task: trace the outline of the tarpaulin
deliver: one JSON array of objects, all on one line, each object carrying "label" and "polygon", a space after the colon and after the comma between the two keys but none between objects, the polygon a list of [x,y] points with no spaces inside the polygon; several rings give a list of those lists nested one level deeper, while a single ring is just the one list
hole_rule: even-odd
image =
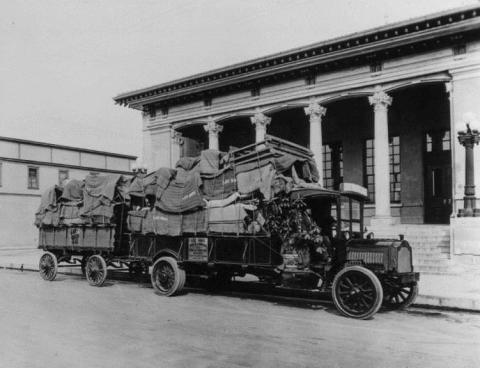
[{"label": "tarpaulin", "polygon": [[139,210],[133,211],[128,211],[127,221],[127,225],[128,229],[132,232],[142,232],[142,228],[143,222],[148,213],[149,209],[143,209]]},{"label": "tarpaulin", "polygon": [[181,231],[184,233],[203,233],[207,231],[207,217],[206,212],[208,211],[202,209],[197,211],[184,213],[182,215],[182,222]]},{"label": "tarpaulin", "polygon": [[266,200],[270,200],[272,196],[272,185],[276,172],[272,164],[269,164],[263,167],[257,168],[250,171],[244,172],[237,174],[237,180],[238,190],[240,194],[248,194],[258,190],[260,191]]},{"label": "tarpaulin", "polygon": [[208,229],[210,232],[225,233],[243,233],[247,232],[245,219],[248,215],[247,210],[253,210],[255,207],[241,203],[237,203],[225,207],[213,208],[209,208],[206,210],[208,214]]},{"label": "tarpaulin", "polygon": [[181,157],[177,162],[175,166],[175,168],[181,168],[187,171],[189,171],[193,169],[200,161],[200,158],[198,157]]},{"label": "tarpaulin", "polygon": [[64,185],[63,192],[60,198],[61,201],[72,201],[76,202],[84,200],[83,199],[84,180],[71,179]]},{"label": "tarpaulin", "polygon": [[35,224],[38,228],[43,225],[50,226],[58,226],[60,221],[58,202],[59,198],[62,193],[62,188],[56,185],[49,188],[42,194],[41,201],[40,205],[36,212],[35,217]]},{"label": "tarpaulin", "polygon": [[80,217],[80,208],[82,201],[76,202],[62,202],[60,205],[60,220],[62,224],[69,225],[75,225],[84,224],[85,220]]},{"label": "tarpaulin", "polygon": [[201,151],[200,159],[199,168],[201,174],[214,174],[218,172],[219,168],[220,160],[221,156],[221,152],[217,150],[210,149]]},{"label": "tarpaulin", "polygon": [[80,211],[80,215],[89,221],[96,224],[106,224],[112,221],[114,213],[113,207],[117,203],[123,200],[126,191],[125,182],[121,175],[112,174],[110,175],[88,175],[85,179],[85,183],[83,195],[84,200],[84,204]]},{"label": "tarpaulin", "polygon": [[234,170],[232,168],[228,168],[224,170],[220,170],[217,174],[210,176],[202,176],[202,191],[204,195],[207,199],[224,199],[234,193],[237,189],[237,185],[236,178],[234,174]]},{"label": "tarpaulin", "polygon": [[178,236],[181,234],[182,220],[182,215],[169,213],[164,212],[157,209],[153,209],[153,210],[149,212],[146,218],[148,230],[153,229],[153,233],[160,235]]},{"label": "tarpaulin", "polygon": [[157,196],[156,206],[163,211],[173,213],[180,213],[194,210],[206,206],[199,189],[202,183],[198,172],[192,172],[188,175],[178,177],[181,170],[177,170],[177,177],[169,183],[168,187],[163,192],[161,196]]}]

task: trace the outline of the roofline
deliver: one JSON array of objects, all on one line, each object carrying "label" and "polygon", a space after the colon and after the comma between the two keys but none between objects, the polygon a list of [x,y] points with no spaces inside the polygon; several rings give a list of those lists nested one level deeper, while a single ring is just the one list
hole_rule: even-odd
[{"label": "roofline", "polygon": [[[389,24],[359,32],[353,33],[300,47],[291,49],[242,62],[192,75],[182,78],[140,89],[129,92],[122,93],[113,98],[115,102],[119,104],[130,105],[127,99],[159,89],[171,87],[178,84],[191,82],[196,79],[207,78],[219,73],[228,73],[234,69],[247,67],[253,64],[265,62],[278,58],[286,57],[292,54],[305,52],[335,44],[351,41],[381,32],[393,31],[397,28],[408,26],[423,22],[434,20],[441,17],[472,11],[472,17],[476,17],[480,15],[480,4],[474,4],[447,10],[415,18],[411,18],[407,20]],[[438,26],[432,26],[430,30],[438,29],[439,27],[444,28],[445,24]],[[406,33],[414,34],[420,32],[417,30]],[[352,48],[365,46],[356,44]],[[196,86],[207,83],[199,82]],[[460,21],[454,23],[462,22],[464,18],[462,17]],[[139,102],[135,100],[135,104]],[[328,52],[323,55],[328,55]],[[401,37],[397,35],[394,36]]]},{"label": "roofline", "polygon": [[0,141],[12,142],[15,143],[26,144],[44,147],[62,149],[71,151],[88,153],[104,155],[108,156],[128,159],[132,160],[136,160],[138,156],[120,154],[97,150],[87,149],[75,147],[61,145],[48,143],[29,140],[8,137],[0,136]]}]

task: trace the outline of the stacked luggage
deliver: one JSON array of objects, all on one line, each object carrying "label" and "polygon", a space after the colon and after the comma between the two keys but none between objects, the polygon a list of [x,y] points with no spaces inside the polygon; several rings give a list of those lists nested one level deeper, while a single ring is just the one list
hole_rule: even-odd
[{"label": "stacked luggage", "polygon": [[115,241],[115,230],[123,225],[126,219],[127,211],[125,205],[127,181],[122,175],[105,175],[91,174],[80,180],[73,179],[61,185],[56,185],[48,189],[42,196],[41,203],[36,214],[35,224],[40,230],[40,245],[45,245],[63,247],[67,246],[85,248],[92,248],[113,249]]},{"label": "stacked luggage", "polygon": [[318,172],[310,150],[298,145],[268,135],[264,142],[254,144],[226,153],[214,150],[204,150],[199,157],[186,157],[179,160],[174,169],[162,168],[148,175],[140,174],[133,179],[127,191],[131,202],[131,209],[127,221],[130,232],[137,233],[176,236],[183,234],[211,233],[226,234],[252,234],[262,231],[263,222],[261,206],[283,191],[291,190],[295,186],[313,186],[318,188]]}]

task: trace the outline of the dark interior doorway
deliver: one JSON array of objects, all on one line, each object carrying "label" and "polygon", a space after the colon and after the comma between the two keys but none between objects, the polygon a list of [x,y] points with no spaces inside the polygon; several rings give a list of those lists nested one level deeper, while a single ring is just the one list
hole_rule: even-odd
[{"label": "dark interior doorway", "polygon": [[451,157],[450,153],[451,147],[450,130],[438,130],[425,133],[424,156],[424,201],[425,223],[434,224],[448,224],[452,209],[452,182]]},{"label": "dark interior doorway", "polygon": [[272,119],[270,124],[267,128],[267,133],[274,136],[287,140],[305,147],[309,147],[309,119],[306,115],[303,108],[293,108],[291,109],[279,111],[270,115]]},{"label": "dark interior doorway", "polygon": [[194,157],[199,156],[201,151],[208,148],[208,137],[202,125],[194,125],[192,126],[186,127],[178,131],[182,134],[182,140],[183,142],[181,146],[180,155],[182,157]]},{"label": "dark interior doorway", "polygon": [[255,142],[255,130],[253,126],[249,117],[242,117],[229,120],[222,123],[223,129],[219,136],[219,149],[222,151],[227,152],[232,149],[239,148],[251,144]]}]

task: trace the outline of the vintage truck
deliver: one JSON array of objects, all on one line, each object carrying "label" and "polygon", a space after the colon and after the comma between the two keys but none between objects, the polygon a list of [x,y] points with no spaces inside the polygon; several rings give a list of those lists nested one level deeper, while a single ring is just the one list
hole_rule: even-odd
[{"label": "vintage truck", "polygon": [[[65,266],[80,264],[90,285],[101,286],[107,275],[107,268],[127,269],[133,274],[150,274],[152,286],[157,294],[167,296],[179,294],[188,280],[203,277],[218,285],[227,286],[232,278],[253,275],[261,282],[280,288],[311,290],[329,292],[338,311],[345,316],[362,319],[371,318],[382,306],[388,309],[404,308],[413,303],[418,292],[419,274],[413,270],[411,246],[404,239],[374,239],[371,234],[365,237],[364,204],[367,199],[365,187],[344,183],[337,191],[324,189],[319,184],[302,180],[293,168],[311,161],[311,152],[304,148],[269,136],[267,141],[230,152],[228,162],[234,169],[232,178],[243,180],[235,170],[255,164],[257,170],[266,166],[261,162],[268,162],[274,169],[273,175],[259,171],[258,188],[249,192],[239,182],[234,184],[229,195],[221,200],[211,200],[193,211],[174,213],[165,211],[165,203],[158,202],[160,197],[164,198],[168,186],[164,185],[159,198],[159,188],[149,194],[134,195],[153,182],[146,177],[135,178],[130,183],[136,190],[116,190],[111,202],[113,206],[111,224],[73,223],[58,226],[40,226],[40,248],[45,251],[40,260],[40,274],[46,280],[54,280],[59,262]],[[142,211],[132,211],[140,199],[142,206],[149,205]],[[181,173],[179,167],[177,173],[170,172],[178,181]],[[246,172],[248,187],[251,183],[250,172]],[[190,200],[192,196],[183,193],[179,195]],[[167,205],[173,206],[179,203],[169,201]],[[223,184],[227,172],[223,170]],[[294,162],[289,167],[285,162]]]}]

